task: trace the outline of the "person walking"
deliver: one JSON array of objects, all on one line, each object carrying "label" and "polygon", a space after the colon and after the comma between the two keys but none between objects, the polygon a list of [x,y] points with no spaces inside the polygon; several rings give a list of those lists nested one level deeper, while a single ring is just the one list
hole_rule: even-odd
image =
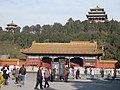
[{"label": "person walking", "polygon": [[65,82],[68,82],[69,72],[70,74],[69,70],[69,67],[66,67],[65,78]]},{"label": "person walking", "polygon": [[40,84],[40,89],[43,89],[42,84],[42,79],[43,79],[41,67],[40,66],[37,72],[37,77],[36,84],[34,89],[38,89],[38,85]]},{"label": "person walking", "polygon": [[78,70],[77,68],[76,75],[76,79],[80,78],[81,80],[80,73],[79,68]]},{"label": "person walking", "polygon": [[53,82],[55,79],[56,68],[53,68],[51,72],[51,80],[49,81]]},{"label": "person walking", "polygon": [[72,76],[74,80],[74,67],[72,67]]},{"label": "person walking", "polygon": [[85,68],[84,72],[85,76],[86,80],[87,78],[88,71],[86,66]]},{"label": "person walking", "polygon": [[101,77],[104,78],[104,70],[105,69],[101,68],[100,73],[101,73]]},{"label": "person walking", "polygon": [[22,79],[22,83],[24,86],[26,72],[26,68],[24,66],[24,64],[23,64],[19,71],[20,76],[21,74]]},{"label": "person walking", "polygon": [[88,68],[90,69],[90,78],[92,75],[92,70],[93,72],[92,67]]},{"label": "person walking", "polygon": [[44,73],[44,77],[45,83],[44,88],[46,88],[46,84],[48,88],[49,87],[49,83],[48,83],[50,75],[48,68],[46,68]]},{"label": "person walking", "polygon": [[3,71],[4,83],[4,85],[8,85],[8,78],[10,77],[9,72],[7,67],[5,67]]},{"label": "person walking", "polygon": [[18,67],[15,71],[14,75],[15,77],[15,84],[19,83],[18,82],[19,70],[19,69]]},{"label": "person walking", "polygon": [[15,78],[15,74],[16,68],[14,67],[12,71],[12,80],[16,79]]}]

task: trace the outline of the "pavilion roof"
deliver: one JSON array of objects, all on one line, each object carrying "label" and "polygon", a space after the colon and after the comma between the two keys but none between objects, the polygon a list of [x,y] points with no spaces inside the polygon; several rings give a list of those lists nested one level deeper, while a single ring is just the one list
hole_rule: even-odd
[{"label": "pavilion roof", "polygon": [[107,14],[88,14],[90,15],[86,15],[89,16],[107,16]]},{"label": "pavilion roof", "polygon": [[101,7],[96,6],[96,8],[89,9],[92,11],[93,10],[100,10],[104,11],[104,8],[99,8]]},{"label": "pavilion roof", "polygon": [[17,26],[17,24],[15,24],[12,20],[11,23],[7,24],[7,26]]},{"label": "pavilion roof", "polygon": [[37,43],[33,42],[30,48],[26,49],[22,49],[21,52],[25,54],[103,54],[103,51],[102,50],[98,50],[97,48],[97,44],[96,42],[84,41],[80,41],[78,42],[63,43]]},{"label": "pavilion roof", "polygon": [[7,26],[6,29],[13,28],[14,28],[14,29],[18,27],[12,26]]}]

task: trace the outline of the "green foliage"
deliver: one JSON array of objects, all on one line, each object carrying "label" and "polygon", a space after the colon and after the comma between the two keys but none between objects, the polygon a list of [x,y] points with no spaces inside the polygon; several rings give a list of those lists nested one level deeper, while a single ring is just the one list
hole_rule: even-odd
[{"label": "green foliage", "polygon": [[118,69],[120,68],[120,61],[119,59],[117,63],[116,61],[115,68]]},{"label": "green foliage", "polygon": [[0,32],[3,31],[2,27],[0,27]]},{"label": "green foliage", "polygon": [[[65,23],[67,24],[63,25],[59,23],[55,23],[52,25],[46,25],[40,26],[39,24],[30,26],[26,26],[21,29],[20,27],[16,28],[15,32],[14,33],[5,31],[0,28],[0,41],[1,45],[0,50],[0,54],[9,54],[14,57],[20,57],[18,58],[26,57],[20,53],[20,49],[26,48],[30,47],[33,41],[40,42],[61,42],[63,43],[73,41],[89,41],[93,40],[97,41],[99,50],[102,45],[104,47],[105,55],[103,58],[104,59],[115,59],[120,60],[120,22],[114,20],[108,21],[104,23],[94,23],[96,22],[91,23],[87,20],[81,22],[80,20],[74,20],[71,18]],[[16,48],[18,49],[13,49]]]},{"label": "green foliage", "polygon": [[6,42],[2,43],[4,42],[0,42],[0,55],[10,55],[11,58],[24,58],[19,56],[23,55],[20,53],[20,49],[19,45],[11,43]]}]

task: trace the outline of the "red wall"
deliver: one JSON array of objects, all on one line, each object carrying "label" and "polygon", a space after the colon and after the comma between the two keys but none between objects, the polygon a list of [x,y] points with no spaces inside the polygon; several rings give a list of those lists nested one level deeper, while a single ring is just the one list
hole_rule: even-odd
[{"label": "red wall", "polygon": [[8,65],[12,65],[22,66],[24,63],[24,66],[26,62],[20,62],[19,65],[17,65],[17,62],[0,62],[0,65],[3,66]]},{"label": "red wall", "polygon": [[[39,59],[33,59],[31,58],[30,60],[30,58],[25,61],[27,62],[19,62],[19,65],[16,63],[18,62],[0,62],[0,65],[3,66],[7,64],[8,65],[16,65],[21,66],[24,64],[25,66],[29,66],[27,65],[32,62],[38,63],[38,66],[49,67],[50,67],[50,63],[51,65],[50,61],[48,62],[44,62],[44,60],[42,61]],[[115,68],[115,64],[113,63],[102,63],[98,60],[96,60],[96,62],[94,64],[96,68],[102,68],[100,67],[107,68]],[[83,68],[85,64],[85,59],[83,63],[83,65],[84,63]]]},{"label": "red wall", "polygon": [[42,63],[40,58],[27,58],[26,61],[26,66],[32,65],[33,64],[39,66],[41,66]]},{"label": "red wall", "polygon": [[113,63],[100,63],[100,61],[98,60],[96,60],[96,66],[94,67],[98,68],[102,68],[100,67],[105,68],[115,68],[115,64]]}]

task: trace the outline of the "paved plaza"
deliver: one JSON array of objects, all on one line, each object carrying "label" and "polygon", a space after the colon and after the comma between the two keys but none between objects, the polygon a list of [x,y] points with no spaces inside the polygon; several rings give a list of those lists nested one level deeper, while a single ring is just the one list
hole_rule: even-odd
[{"label": "paved plaza", "polygon": [[[120,81],[118,80],[101,80],[103,79],[99,80],[94,80],[86,79],[88,80],[84,79],[77,79],[79,80],[74,79],[70,79],[69,82],[59,81],[60,82],[55,81],[57,82],[48,82],[50,83],[50,87],[48,88],[44,88],[44,90],[120,90]],[[9,85],[7,86],[3,86],[3,84],[1,90],[34,90],[35,83],[36,79],[36,73],[28,73],[26,76],[26,78],[25,85],[21,87],[18,87],[16,84],[15,86],[13,79],[12,81],[10,77],[9,81]],[[44,85],[44,82],[43,83]]]}]

